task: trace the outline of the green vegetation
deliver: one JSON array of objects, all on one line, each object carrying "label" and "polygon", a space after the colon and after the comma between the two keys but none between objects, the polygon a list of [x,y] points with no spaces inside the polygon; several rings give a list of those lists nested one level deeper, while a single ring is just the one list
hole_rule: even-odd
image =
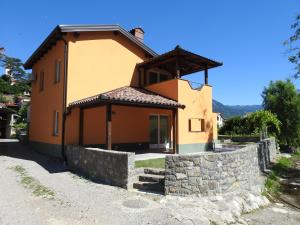
[{"label": "green vegetation", "polygon": [[273,197],[277,197],[279,194],[281,187],[279,180],[279,179],[275,174],[274,172],[271,172],[268,176],[265,182],[265,192],[262,193],[265,195],[271,195]]},{"label": "green vegetation", "polygon": [[28,79],[30,75],[30,74],[26,73],[23,67],[23,64],[20,59],[12,57],[6,55],[2,52],[0,50],[0,67],[6,69],[7,73],[0,76],[0,94],[6,94],[21,95],[26,91],[30,91],[30,87],[28,84]]},{"label": "green vegetation", "polygon": [[293,169],[296,165],[295,164],[296,161],[300,160],[300,151],[296,151],[298,152],[293,153],[290,158],[282,157],[278,160],[276,164],[272,167],[271,171],[268,176],[265,182],[265,192],[262,194],[273,197],[278,197],[280,193],[283,189],[283,185],[280,181],[280,177],[285,177],[289,174],[290,174]]},{"label": "green vegetation", "polygon": [[297,15],[294,23],[292,24],[291,29],[294,31],[293,35],[284,43],[289,46],[289,52],[290,54],[288,60],[295,65],[295,71],[296,71],[294,75],[295,78],[299,78],[300,74],[300,50],[299,46],[300,40],[300,15]]},{"label": "green vegetation", "polygon": [[165,168],[165,158],[160,158],[156,159],[151,159],[147,160],[135,161],[135,167],[138,168],[144,167],[155,168]]},{"label": "green vegetation", "polygon": [[2,95],[4,94],[0,93],[0,102],[3,103],[9,102],[8,101],[8,99],[4,96]]},{"label": "green vegetation", "polygon": [[12,85],[5,79],[6,76],[4,75],[0,77],[0,90],[1,94],[7,94],[20,95],[24,93],[22,92],[29,91],[30,91],[30,87],[27,83],[26,81],[21,81]]},{"label": "green vegetation", "polygon": [[262,94],[263,100],[263,105],[266,110],[268,110],[276,115],[281,124],[281,131],[278,136],[280,144],[290,147],[298,147],[300,143],[300,98],[295,86],[289,79],[285,81],[277,81],[275,82],[271,81],[268,87],[265,88]]},{"label": "green vegetation", "polygon": [[28,106],[30,105],[26,104],[24,105],[19,109],[18,113],[19,117],[17,119],[15,124],[14,125],[15,131],[16,129],[16,134],[18,135],[23,131],[25,131],[26,132],[28,124],[27,126],[27,114]]},{"label": "green vegetation", "polygon": [[45,198],[53,199],[55,194],[53,191],[46,187],[41,184],[40,183],[39,181],[32,177],[28,175],[27,171],[22,166],[18,165],[11,168],[11,169],[18,173],[21,178],[21,184],[26,188],[30,189],[34,195]]},{"label": "green vegetation", "polygon": [[244,117],[237,116],[230,119],[225,122],[224,126],[220,128],[219,132],[220,134],[229,135],[252,135],[256,136],[260,134],[260,132],[264,132],[267,128],[269,134],[273,136],[277,136],[280,132],[280,127],[281,123],[280,122],[274,114],[269,111],[261,110],[257,111],[249,114]]}]

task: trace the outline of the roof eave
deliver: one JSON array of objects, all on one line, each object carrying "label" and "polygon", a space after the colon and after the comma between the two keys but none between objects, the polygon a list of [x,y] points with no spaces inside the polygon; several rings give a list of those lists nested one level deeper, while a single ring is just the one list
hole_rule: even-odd
[{"label": "roof eave", "polygon": [[31,69],[33,65],[37,59],[34,58],[40,58],[39,54],[42,54],[44,48],[47,48],[47,44],[51,44],[51,40],[54,39],[53,41],[56,42],[58,38],[59,39],[61,34],[65,33],[74,32],[87,32],[104,31],[106,32],[111,31],[115,31],[119,32],[144,50],[153,57],[159,55],[145,44],[141,42],[131,34],[124,29],[118,25],[57,25],[53,30],[42,43],[34,52],[28,59],[24,64],[24,68],[27,69]]},{"label": "roof eave", "polygon": [[74,103],[69,105],[68,108],[81,107],[85,108],[86,107],[96,107],[100,105],[111,104],[128,106],[145,107],[168,109],[174,109],[179,108],[184,109],[185,107],[185,105],[174,105],[164,104],[146,103],[138,102],[126,101],[114,100],[106,98],[103,98],[99,97],[99,98],[94,100],[80,103]]}]

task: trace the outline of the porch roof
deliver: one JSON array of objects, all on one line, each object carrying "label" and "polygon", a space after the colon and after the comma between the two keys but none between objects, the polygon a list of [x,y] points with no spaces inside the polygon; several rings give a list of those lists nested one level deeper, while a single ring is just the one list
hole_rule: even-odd
[{"label": "porch roof", "polygon": [[168,52],[161,55],[156,56],[141,63],[137,64],[138,67],[147,69],[155,67],[166,70],[172,74],[177,74],[177,70],[179,70],[181,76],[197,72],[202,71],[223,65],[223,63],[210,59],[204,57],[188,51],[183,49],[179,46],[176,46],[174,50]]},{"label": "porch roof", "polygon": [[0,114],[14,114],[15,112],[15,111],[8,108],[7,107],[5,103],[1,103],[0,101]]},{"label": "porch roof", "polygon": [[88,107],[96,105],[106,104],[110,103],[111,104],[125,105],[138,106],[150,107],[165,108],[184,108],[185,106],[172,99],[162,96],[154,92],[141,88],[127,86],[116,89],[100,94],[69,103],[69,107]]}]

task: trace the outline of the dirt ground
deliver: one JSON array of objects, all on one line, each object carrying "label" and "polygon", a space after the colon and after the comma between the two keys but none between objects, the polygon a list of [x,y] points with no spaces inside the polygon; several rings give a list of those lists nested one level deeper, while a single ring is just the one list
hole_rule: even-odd
[{"label": "dirt ground", "polygon": [[[85,225],[90,224],[121,225],[166,224],[170,225],[177,224],[215,224],[214,218],[219,216],[223,210],[225,214],[228,207],[225,200],[213,204],[206,200],[167,197],[159,195],[144,194],[107,185],[94,183],[68,172],[63,162],[40,154],[16,142],[0,142],[0,225]],[[249,224],[300,224],[300,218],[299,211],[282,205],[271,205],[266,208],[242,216],[240,223]],[[220,218],[218,224],[222,224]]]}]

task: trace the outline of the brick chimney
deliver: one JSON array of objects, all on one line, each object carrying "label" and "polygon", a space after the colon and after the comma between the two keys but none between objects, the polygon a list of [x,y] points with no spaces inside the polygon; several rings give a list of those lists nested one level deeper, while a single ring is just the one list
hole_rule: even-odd
[{"label": "brick chimney", "polygon": [[141,27],[137,27],[132,29],[129,31],[133,36],[135,36],[139,41],[143,42],[144,38],[144,33],[145,33],[143,29]]}]

